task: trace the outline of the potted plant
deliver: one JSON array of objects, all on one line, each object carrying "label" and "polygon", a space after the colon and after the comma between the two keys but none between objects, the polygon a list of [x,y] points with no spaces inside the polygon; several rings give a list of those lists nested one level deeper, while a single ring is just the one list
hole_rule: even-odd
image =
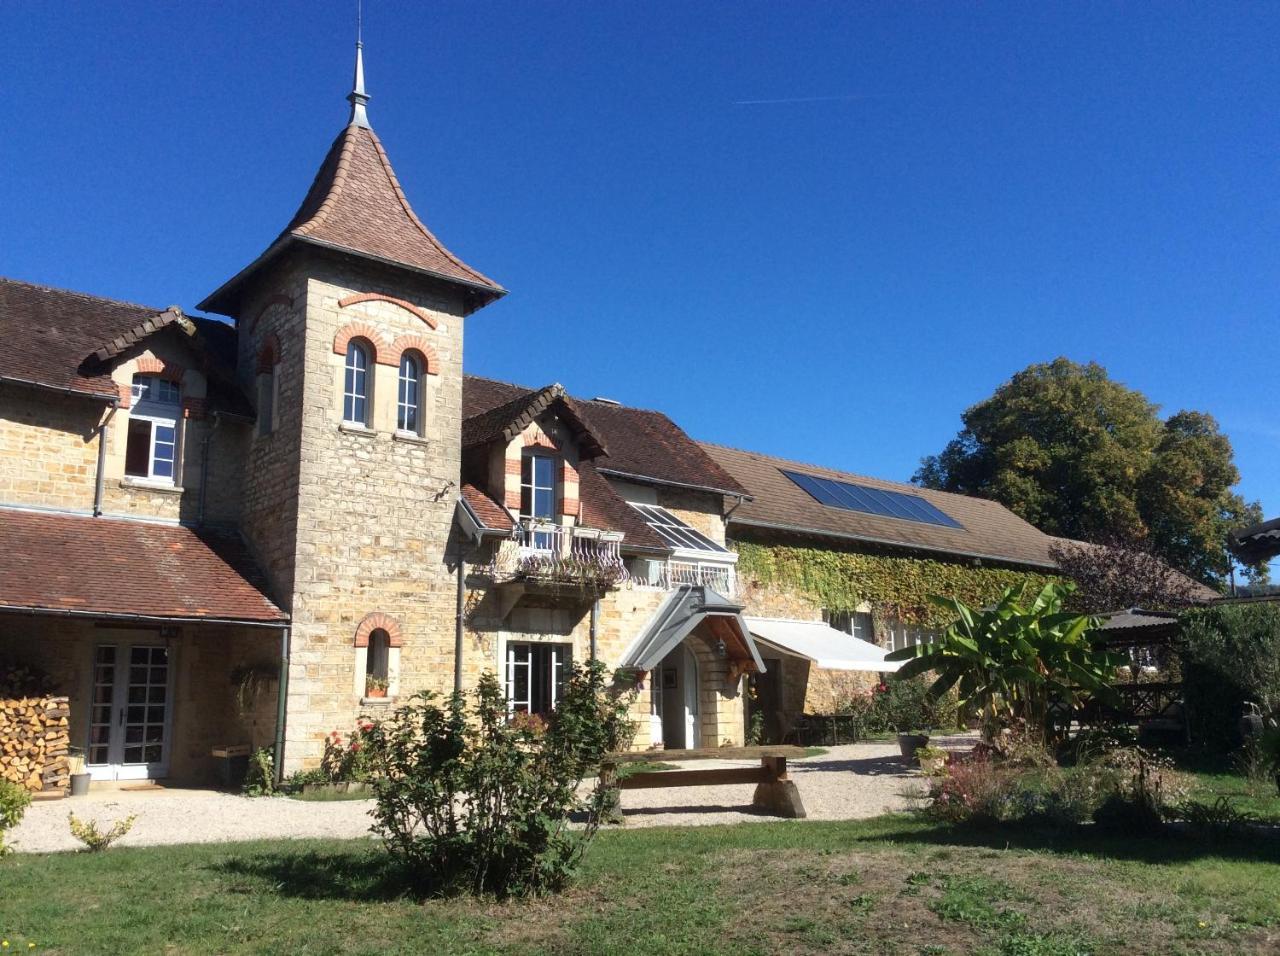
[{"label": "potted plant", "polygon": [[906,731],[898,730],[897,739],[901,754],[905,758],[909,760],[917,759],[919,750],[928,749],[930,737],[927,730],[914,730]]},{"label": "potted plant", "polygon": [[934,746],[923,746],[915,750],[915,757],[924,773],[930,775],[938,775],[942,773],[948,759],[948,752],[942,748]]},{"label": "potted plant", "polygon": [[366,677],[366,686],[365,695],[369,698],[385,698],[388,694],[388,680],[373,676]]}]

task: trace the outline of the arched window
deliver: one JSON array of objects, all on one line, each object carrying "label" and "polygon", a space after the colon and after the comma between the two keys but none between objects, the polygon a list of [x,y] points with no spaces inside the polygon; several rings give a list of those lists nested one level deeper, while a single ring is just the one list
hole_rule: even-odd
[{"label": "arched window", "polygon": [[343,420],[347,423],[367,426],[369,422],[370,390],[370,352],[367,346],[354,339],[348,343],[345,360]]},{"label": "arched window", "polygon": [[365,692],[367,696],[385,696],[389,682],[390,636],[386,630],[378,628],[369,633],[366,663]]},{"label": "arched window", "polygon": [[422,428],[422,401],[424,393],[423,370],[423,363],[417,352],[405,351],[401,357],[399,369],[397,411],[397,430],[420,436]]},{"label": "arched window", "polygon": [[134,375],[132,382],[132,397],[127,431],[125,472],[127,476],[169,484],[176,484],[179,456],[179,435],[178,422],[181,416],[181,390],[177,383],[151,375]]}]

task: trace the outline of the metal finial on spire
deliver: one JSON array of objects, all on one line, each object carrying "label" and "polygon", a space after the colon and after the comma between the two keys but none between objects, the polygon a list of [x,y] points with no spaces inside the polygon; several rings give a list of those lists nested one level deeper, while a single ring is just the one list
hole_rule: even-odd
[{"label": "metal finial on spire", "polygon": [[349,124],[370,129],[366,111],[366,105],[370,98],[365,91],[361,33],[362,29],[361,18],[361,5],[358,1],[357,8],[357,35],[355,68],[353,89],[347,98],[352,108]]}]

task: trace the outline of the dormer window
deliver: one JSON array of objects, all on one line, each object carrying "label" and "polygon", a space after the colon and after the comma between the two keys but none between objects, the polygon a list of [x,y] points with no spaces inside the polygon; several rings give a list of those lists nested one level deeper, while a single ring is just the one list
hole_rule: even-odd
[{"label": "dormer window", "polygon": [[370,353],[368,348],[356,339],[352,339],[347,346],[345,360],[343,414],[344,423],[365,426],[369,425],[370,387]]},{"label": "dormer window", "polygon": [[[520,517],[531,524],[551,524],[555,522],[556,484],[556,458],[544,453],[525,452],[522,462]],[[533,536],[533,546],[539,548],[551,548],[552,538],[550,534],[543,532]]]},{"label": "dormer window", "polygon": [[155,376],[135,375],[132,382],[132,398],[127,431],[125,470],[126,476],[168,484],[175,484],[178,470],[178,422],[181,416],[181,389],[176,383]]}]

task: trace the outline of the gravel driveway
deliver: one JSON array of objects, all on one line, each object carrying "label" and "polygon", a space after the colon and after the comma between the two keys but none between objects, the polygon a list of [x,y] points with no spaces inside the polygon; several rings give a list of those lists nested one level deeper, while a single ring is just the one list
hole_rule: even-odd
[{"label": "gravel driveway", "polygon": [[[96,791],[85,797],[32,803],[22,823],[7,836],[19,852],[42,852],[75,849],[78,845],[68,832],[68,812],[107,823],[136,813],[134,828],[117,845],[144,845],[251,840],[265,838],[351,838],[368,835],[370,801],[307,802],[286,798],[247,798],[213,791],[152,789],[140,791]],[[910,807],[910,793],[920,790],[921,777],[900,758],[896,744],[877,742],[831,747],[826,754],[789,762],[789,768],[811,820],[842,820],[872,817]],[[691,825],[768,821],[778,819],[753,812],[750,807],[754,784],[626,791],[622,795],[626,826]],[[699,760],[679,765],[692,769],[758,765],[758,761]],[[972,746],[972,737],[935,738],[936,745],[952,748]]]}]

